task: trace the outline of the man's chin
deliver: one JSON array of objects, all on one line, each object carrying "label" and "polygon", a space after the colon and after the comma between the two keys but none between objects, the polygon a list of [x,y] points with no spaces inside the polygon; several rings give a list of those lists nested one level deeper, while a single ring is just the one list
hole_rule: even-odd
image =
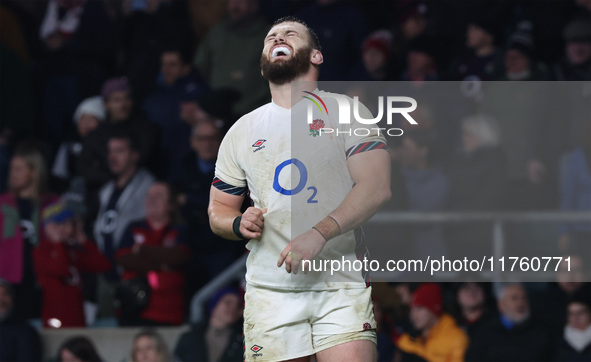
[{"label": "man's chin", "polygon": [[286,62],[293,58],[291,56],[292,55],[287,56],[278,56],[274,58],[271,58],[270,62],[273,64],[284,62]]}]

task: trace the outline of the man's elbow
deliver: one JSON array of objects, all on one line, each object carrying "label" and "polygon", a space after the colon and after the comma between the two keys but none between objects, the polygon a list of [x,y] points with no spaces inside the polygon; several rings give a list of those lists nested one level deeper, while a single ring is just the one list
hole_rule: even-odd
[{"label": "man's elbow", "polygon": [[380,188],[378,192],[379,194],[380,206],[382,206],[388,202],[391,198],[392,197],[392,193],[390,188],[388,184],[387,186]]},{"label": "man's elbow", "polygon": [[216,216],[215,211],[214,211],[212,206],[210,205],[208,208],[208,214],[209,224],[210,228],[214,234],[219,235],[219,230],[216,226],[216,224],[215,220]]},{"label": "man's elbow", "polygon": [[218,218],[218,214],[215,209],[211,204],[208,208],[208,212],[209,224],[210,228],[214,234],[223,237],[222,232],[222,230],[219,225]]}]

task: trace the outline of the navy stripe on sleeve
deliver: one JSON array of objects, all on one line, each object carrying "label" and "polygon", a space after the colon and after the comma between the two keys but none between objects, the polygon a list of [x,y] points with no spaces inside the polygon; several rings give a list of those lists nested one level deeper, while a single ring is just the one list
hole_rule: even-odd
[{"label": "navy stripe on sleeve", "polygon": [[240,187],[234,186],[224,182],[217,177],[214,177],[213,181],[212,182],[212,186],[216,187],[217,189],[226,193],[239,196],[243,196],[246,193],[247,187]]},{"label": "navy stripe on sleeve", "polygon": [[359,144],[350,148],[346,151],[346,157],[348,158],[354,155],[359,153],[377,149],[387,149],[385,143],[381,141],[374,141],[372,142],[367,142]]}]

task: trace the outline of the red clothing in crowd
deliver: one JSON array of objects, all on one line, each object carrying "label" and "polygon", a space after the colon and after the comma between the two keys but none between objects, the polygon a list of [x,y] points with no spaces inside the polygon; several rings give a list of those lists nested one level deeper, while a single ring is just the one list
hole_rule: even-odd
[{"label": "red clothing in crowd", "polygon": [[34,265],[38,280],[43,290],[42,319],[44,327],[54,328],[67,327],[85,327],[85,321],[83,307],[83,297],[80,272],[91,272],[95,273],[106,272],[111,268],[110,263],[98,250],[94,243],[87,241],[82,244],[75,242],[71,244],[65,243],[54,243],[44,240],[33,252]]},{"label": "red clothing in crowd", "polygon": [[[184,292],[185,278],[184,273],[177,268],[189,259],[190,251],[186,245],[184,230],[180,227],[168,226],[158,230],[153,229],[147,220],[130,224],[122,239],[120,248],[116,253],[116,258],[124,268],[123,279],[129,280],[145,274],[151,287],[151,294],[147,307],[142,311],[140,318],[166,324],[179,325],[184,322]],[[136,253],[132,252],[134,245],[142,245]]]}]

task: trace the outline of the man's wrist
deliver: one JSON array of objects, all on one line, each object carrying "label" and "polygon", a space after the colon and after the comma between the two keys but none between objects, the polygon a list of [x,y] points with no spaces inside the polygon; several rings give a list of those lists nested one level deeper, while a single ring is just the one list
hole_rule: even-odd
[{"label": "man's wrist", "polygon": [[339,224],[332,216],[328,216],[322,220],[312,228],[317,231],[326,241],[338,236],[341,234],[341,229]]},{"label": "man's wrist", "polygon": [[240,229],[240,222],[241,224],[242,215],[238,216],[234,219],[232,227],[234,234],[240,238],[241,239],[245,239],[245,237],[241,234]]}]

